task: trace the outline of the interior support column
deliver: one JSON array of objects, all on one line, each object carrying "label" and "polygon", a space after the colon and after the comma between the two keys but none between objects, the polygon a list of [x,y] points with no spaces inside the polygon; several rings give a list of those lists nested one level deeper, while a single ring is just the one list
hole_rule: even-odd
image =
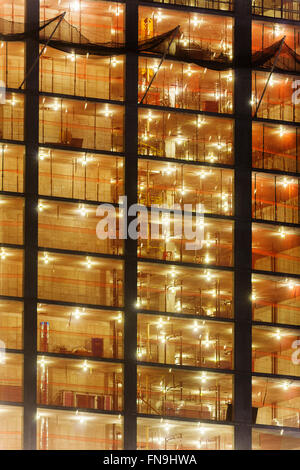
[{"label": "interior support column", "polygon": [[234,411],[233,418],[236,424],[235,430],[234,449],[239,450],[251,449],[252,399],[251,376],[252,331],[251,279],[252,257],[251,215],[252,197],[251,177],[252,159],[252,117],[250,104],[252,95],[251,64],[251,0],[235,0],[234,52],[235,56],[235,117],[235,214],[236,218],[235,227],[235,271],[234,294],[235,325],[234,344],[235,371],[234,392]]},{"label": "interior support column", "polygon": [[[38,244],[38,150],[39,124],[39,66],[38,62],[28,76],[24,86],[25,92],[24,128],[25,138],[25,213],[24,238],[25,249],[24,258],[24,450],[32,450],[36,449],[36,419],[37,409],[36,400],[37,378],[37,266]],[[39,1],[25,0],[25,26],[27,31],[39,26]],[[38,32],[37,37],[26,40],[25,75],[29,72],[39,52]]]},{"label": "interior support column", "polygon": [[[136,416],[137,376],[136,354],[137,350],[137,314],[136,310],[137,294],[137,240],[126,239],[125,244],[124,301],[125,313],[124,336],[124,450],[136,450],[137,430]],[[137,53],[138,35],[138,0],[126,0],[126,53],[125,118],[125,194],[128,199],[128,208],[133,204],[137,204],[138,164],[137,156],[138,152],[138,111],[137,107],[138,93],[138,57]],[[128,225],[131,220],[128,216]]]}]

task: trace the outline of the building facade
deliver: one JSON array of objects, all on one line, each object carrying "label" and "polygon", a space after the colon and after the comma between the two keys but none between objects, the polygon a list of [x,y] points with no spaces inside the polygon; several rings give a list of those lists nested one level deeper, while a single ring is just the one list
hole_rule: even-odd
[{"label": "building facade", "polygon": [[[3,90],[0,109],[0,449],[165,450],[300,449],[300,179],[300,3],[295,0],[163,0],[159,1],[45,0],[0,0],[0,78]],[[162,207],[162,217],[156,221],[160,237],[99,239],[96,234],[98,204],[107,203],[116,208],[115,222],[118,228],[126,215],[117,204],[125,194],[128,204]],[[203,205],[203,241],[197,249],[187,251],[184,239],[177,239],[172,232],[179,214],[167,212],[175,205],[193,204],[191,224],[195,228],[197,203]]]}]

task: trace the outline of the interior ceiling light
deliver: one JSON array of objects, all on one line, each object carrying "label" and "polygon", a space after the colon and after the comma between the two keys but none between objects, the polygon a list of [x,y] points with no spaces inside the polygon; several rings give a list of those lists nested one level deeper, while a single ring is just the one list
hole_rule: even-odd
[{"label": "interior ceiling light", "polygon": [[163,17],[161,11],[158,11],[155,16],[156,16],[156,21],[159,22],[163,19]]},{"label": "interior ceiling light", "polygon": [[201,382],[202,383],[206,383],[207,379],[207,375],[206,372],[203,372],[200,378]]},{"label": "interior ceiling light", "polygon": [[291,181],[286,178],[284,178],[282,184],[284,188],[286,188],[293,182]]},{"label": "interior ceiling light", "polygon": [[48,264],[49,262],[49,257],[47,253],[45,251],[43,258],[44,264]]},{"label": "interior ceiling light", "polygon": [[283,386],[282,384],[283,389],[287,391],[288,390],[289,390],[291,384],[287,382],[284,382]]},{"label": "interior ceiling light", "polygon": [[74,312],[74,316],[76,319],[80,319],[84,311],[84,309],[80,310],[82,309],[77,308]]},{"label": "interior ceiling light", "polygon": [[0,256],[2,260],[5,260],[7,256],[7,254],[4,248],[2,247],[1,249]]},{"label": "interior ceiling light", "polygon": [[281,334],[280,330],[278,329],[276,333],[275,332],[275,337],[279,340],[280,340],[282,335]]},{"label": "interior ceiling light", "polygon": [[79,11],[80,9],[80,4],[79,0],[73,0],[70,4],[70,9],[73,11]]},{"label": "interior ceiling light", "polygon": [[286,131],[283,126],[280,126],[279,134],[281,138],[282,137],[285,135]]},{"label": "interior ceiling light", "polygon": [[79,208],[78,210],[81,216],[84,217],[87,215],[87,210],[82,203],[81,205],[80,203]]}]

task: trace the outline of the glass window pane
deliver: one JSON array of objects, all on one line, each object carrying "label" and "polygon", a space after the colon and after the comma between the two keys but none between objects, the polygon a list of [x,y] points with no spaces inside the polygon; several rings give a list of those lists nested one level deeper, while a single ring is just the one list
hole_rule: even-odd
[{"label": "glass window pane", "polygon": [[[51,19],[66,11],[65,21],[81,32],[84,37],[89,39],[90,42],[99,43],[120,43],[124,42],[124,6],[122,3],[103,1],[85,0],[82,6],[68,0],[40,0],[40,14],[41,20]],[[70,33],[69,37],[70,41],[74,40]]]},{"label": "glass window pane", "polygon": [[254,428],[252,435],[252,449],[255,450],[299,450],[300,444],[300,436],[298,431],[293,431],[268,429],[264,429]]},{"label": "glass window pane", "polygon": [[228,414],[228,410],[232,405],[232,376],[227,374],[207,373],[191,371],[182,371],[174,369],[162,369],[155,367],[138,367],[138,387],[137,391],[138,401],[138,413],[159,415],[184,418],[207,419],[219,421],[225,421]]},{"label": "glass window pane", "polygon": [[138,439],[137,446],[138,450],[229,450],[233,450],[233,428],[229,426],[214,425],[203,423],[198,423],[179,421],[171,421],[165,420],[161,421],[153,418],[138,418]]},{"label": "glass window pane", "polygon": [[252,261],[253,269],[257,270],[277,272],[292,274],[300,274],[300,230],[296,228],[280,226],[276,226],[263,224],[252,224]]},{"label": "glass window pane", "polygon": [[208,214],[216,214],[228,216],[233,215],[233,194],[234,172],[231,170],[216,168],[211,168],[173,163],[156,162],[148,160],[139,160],[138,166],[139,172],[139,193],[138,191],[139,203],[149,206],[156,203],[159,207],[171,208],[178,203],[183,210],[185,204],[192,204],[192,211],[196,211],[196,204],[201,204],[203,213]]},{"label": "glass window pane", "polygon": [[172,4],[183,5],[191,7],[203,8],[221,10],[228,10],[230,11],[234,9],[234,0],[144,0],[151,3],[152,1],[155,3],[163,3],[167,5]]},{"label": "glass window pane", "polygon": [[252,199],[253,217],[257,219],[282,222],[294,224],[298,224],[299,220],[298,200],[299,196],[299,179],[295,177],[262,173],[253,173],[252,181],[253,191]]},{"label": "glass window pane", "polygon": [[234,122],[229,119],[195,115],[196,114],[183,114],[172,112],[166,112],[158,110],[139,109],[138,137],[139,149],[139,154],[170,158],[228,165],[233,164],[234,157],[233,146],[233,136]]},{"label": "glass window pane", "polygon": [[[300,106],[294,98],[295,90],[294,81],[295,83],[295,78],[291,75],[286,75],[274,73],[268,85],[257,114],[259,118],[293,122],[298,123],[300,122]],[[253,92],[252,99],[253,111],[254,113],[261,98],[269,76],[269,72],[253,72],[252,81]]]},{"label": "glass window pane", "polygon": [[[159,221],[157,211],[156,215],[150,214],[148,218],[149,237],[138,239],[138,256],[144,258],[165,260],[208,265],[223,266],[233,266],[233,253],[232,249],[233,237],[233,226],[232,222],[219,219],[206,218],[200,221],[204,228],[199,245],[192,250],[188,246],[189,242],[185,236],[189,230],[194,233],[196,232],[196,217],[190,218],[186,217],[184,223],[184,230],[182,230],[182,226],[184,218],[181,214],[162,212],[162,217]],[[176,230],[180,229],[183,233],[178,235]],[[159,237],[155,238],[157,232]]]},{"label": "glass window pane", "polygon": [[0,295],[12,296],[15,297],[22,297],[23,293],[23,251],[15,249],[7,248],[2,247],[0,251]]},{"label": "glass window pane", "polygon": [[1,195],[0,198],[0,243],[23,244],[23,222],[24,200],[20,198],[14,198]]},{"label": "glass window pane", "polygon": [[152,315],[138,314],[138,347],[137,356],[139,361],[164,364],[174,364],[178,366],[185,366],[202,367],[216,369],[233,369],[233,328],[232,323],[226,322],[214,322],[206,320],[196,320]]},{"label": "glass window pane", "polygon": [[0,139],[15,140],[21,141],[24,140],[24,96],[19,93],[11,93],[7,92],[5,102],[2,104],[0,104]]},{"label": "glass window pane", "polygon": [[4,300],[2,299],[0,302],[0,340],[3,341],[6,349],[17,349],[19,350],[23,348],[23,303],[20,302]]},{"label": "glass window pane", "polygon": [[69,54],[50,47],[47,47],[40,60],[40,90],[45,92],[110,100],[117,100],[122,101],[124,98],[124,72],[125,60],[124,56],[110,57],[104,57],[93,55],[76,55],[74,52]]},{"label": "glass window pane", "polygon": [[5,352],[4,356],[2,355],[0,363],[0,401],[5,402],[10,402],[19,403],[23,401],[23,356],[19,354],[13,354]]},{"label": "glass window pane", "polygon": [[122,417],[80,412],[78,413],[66,411],[39,409],[37,423],[37,450],[121,450],[123,445],[123,422]]},{"label": "glass window pane", "polygon": [[[96,214],[98,206],[94,205],[69,203],[46,200],[39,200],[39,246],[43,247],[88,252],[118,255],[122,255],[123,251],[123,241],[118,239],[112,239],[100,240],[96,234],[97,225],[100,219]],[[52,237],[55,231],[56,236]],[[116,212],[116,219],[118,215]]]},{"label": "glass window pane", "polygon": [[197,269],[165,265],[161,264],[139,263],[138,268],[138,296],[137,307],[146,310],[204,316],[210,316],[228,318],[232,318],[233,314],[232,306],[233,294],[233,276],[231,272],[216,270]]},{"label": "glass window pane", "polygon": [[257,326],[252,328],[252,342],[253,372],[293,376],[300,377],[300,359],[298,365],[298,348],[298,344],[300,347],[300,332],[296,330],[261,326],[262,327]]},{"label": "glass window pane", "polygon": [[5,42],[1,41],[0,68],[0,80],[5,84],[7,88],[19,88],[24,79],[24,51],[25,47],[24,43],[20,42]]},{"label": "glass window pane", "polygon": [[87,257],[44,252],[39,254],[38,285],[38,295],[40,299],[56,300],[63,301],[67,298],[69,302],[74,302],[83,304],[113,306],[122,306],[123,300],[123,269],[122,262],[118,260]]},{"label": "glass window pane", "polygon": [[105,311],[74,306],[67,307],[49,304],[38,304],[38,351],[57,353],[61,355],[68,354],[98,358],[110,358],[121,359],[123,356],[123,312]]},{"label": "glass window pane", "polygon": [[67,147],[88,148],[102,150],[123,152],[123,122],[124,108],[121,106],[110,105],[101,103],[78,101],[58,98],[45,98],[40,98],[40,142],[46,144],[58,144]]},{"label": "glass window pane", "polygon": [[300,326],[300,307],[299,284],[298,279],[267,276],[268,275],[253,275],[252,282],[252,299],[253,319],[256,321],[293,325]]},{"label": "glass window pane", "polygon": [[[298,39],[300,31],[300,28],[295,25],[290,25],[272,22],[252,21],[252,52],[254,53],[268,48],[278,41],[285,37],[285,44],[298,54],[300,51],[300,44]],[[300,71],[300,65],[294,58],[283,52],[283,53],[279,55],[276,66],[291,71]],[[285,5],[291,2],[285,1]]]},{"label": "glass window pane", "polygon": [[[144,104],[176,108],[197,110],[205,112],[231,114],[233,111],[233,71],[214,71],[194,64],[190,65],[184,62],[178,62],[165,60],[161,66],[159,59],[140,57],[139,62],[139,103],[143,99]],[[154,79],[153,78],[156,71],[157,73]]]},{"label": "glass window pane", "polygon": [[23,408],[18,406],[8,406],[0,405],[1,420],[0,421],[0,432],[1,436],[0,443],[0,450],[22,450],[23,434]]},{"label": "glass window pane", "polygon": [[298,156],[300,144],[300,133],[299,128],[289,126],[265,124],[263,123],[255,123],[253,126],[253,167],[271,170],[277,170],[285,172],[298,172],[299,170]]},{"label": "glass window pane", "polygon": [[202,13],[191,12],[188,9],[179,11],[167,9],[162,9],[158,10],[156,6],[150,7],[141,6],[139,9],[139,39],[142,41],[167,32],[175,28],[180,24],[180,30],[182,34],[175,37],[173,42],[169,51],[171,55],[176,55],[176,49],[181,46],[188,48],[195,49],[198,45],[207,51],[207,57],[214,54],[216,55],[223,54],[232,57],[233,19],[228,16],[206,15]]},{"label": "glass window pane", "polygon": [[121,157],[109,156],[104,156],[87,152],[86,153],[52,149],[40,148],[39,155],[39,194],[43,195],[85,200],[107,202],[118,202],[119,196],[124,193],[123,184],[123,160]]},{"label": "glass window pane", "polygon": [[96,362],[88,360],[72,360],[40,356],[38,361],[37,399],[38,404],[85,409],[95,409],[105,411],[121,411],[123,407],[123,375],[122,366],[116,364]]},{"label": "glass window pane", "polygon": [[253,0],[252,5],[253,10],[253,14],[276,18],[280,18],[292,20],[300,20],[300,6],[298,0]]},{"label": "glass window pane", "polygon": [[257,415],[256,424],[263,424],[267,425],[291,427],[299,428],[299,415],[300,393],[300,383],[295,380],[274,379],[254,377],[252,381],[252,397],[253,407],[257,408]]},{"label": "glass window pane", "polygon": [[22,146],[10,144],[0,144],[0,185],[1,191],[23,192],[24,164],[25,152],[25,148]]},{"label": "glass window pane", "polygon": [[24,23],[25,4],[25,0],[3,0],[0,5],[0,17],[6,19],[4,20],[15,22]]}]

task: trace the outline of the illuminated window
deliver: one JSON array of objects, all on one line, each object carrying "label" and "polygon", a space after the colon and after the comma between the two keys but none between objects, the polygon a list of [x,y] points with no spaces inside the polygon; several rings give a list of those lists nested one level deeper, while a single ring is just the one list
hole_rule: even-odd
[{"label": "illuminated window", "polygon": [[[24,79],[24,43],[18,42],[0,42],[0,48],[1,52],[0,57],[0,80],[5,83],[7,88],[19,88],[19,87]],[[0,17],[3,18],[1,14],[0,12]]]},{"label": "illuminated window", "polygon": [[1,2],[0,9],[0,17],[6,19],[4,20],[15,22],[24,23],[24,0],[5,0]]},{"label": "illuminated window", "polygon": [[276,67],[287,70],[296,71],[300,70],[299,64],[292,55],[287,54],[286,45],[293,51],[299,54],[300,50],[299,38],[300,28],[284,24],[269,22],[260,22],[256,21],[252,23],[252,51],[253,53],[269,47],[278,41],[285,37],[283,49],[277,60]]},{"label": "illuminated window", "polygon": [[233,313],[232,308],[232,273],[218,270],[201,269],[197,268],[174,267],[160,264],[139,263],[138,274],[138,295],[137,308],[147,310],[188,314],[203,316],[210,316],[228,318],[232,318]]},{"label": "illuminated window", "polygon": [[229,426],[213,425],[205,423],[196,423],[192,422],[160,420],[148,418],[140,418],[138,421],[138,431],[137,446],[138,450],[182,450],[186,449],[193,450],[233,450],[233,429]]},{"label": "illuminated window", "polygon": [[[231,114],[233,111],[233,75],[232,71],[216,71],[190,64],[165,60],[159,68],[159,60],[150,58],[140,58],[139,63],[139,102],[147,92],[143,103],[152,105],[176,108],[199,110],[206,112]],[[149,84],[153,78],[153,81],[148,91]],[[157,71],[156,78],[153,77]]]},{"label": "illuminated window", "polygon": [[181,35],[177,35],[171,45],[169,52],[172,55],[176,55],[177,49],[181,47],[188,49],[190,47],[195,48],[199,45],[209,53],[218,55],[223,54],[231,58],[233,53],[232,48],[233,24],[232,18],[224,16],[198,14],[187,10],[178,11],[166,9],[157,9],[157,7],[145,7],[143,6],[139,8],[139,40],[149,39],[153,37],[167,32],[175,28],[180,25]]},{"label": "illuminated window", "polygon": [[1,195],[0,198],[0,243],[23,244],[23,218],[24,200],[20,198],[9,197]]},{"label": "illuminated window", "polygon": [[253,269],[259,270],[285,273],[292,274],[300,274],[300,268],[299,264],[300,254],[300,229],[281,226],[277,226],[262,224],[253,224],[252,229],[252,257]]},{"label": "illuminated window", "polygon": [[3,354],[2,352],[0,359],[0,402],[12,402],[19,403],[23,401],[23,356],[16,354],[11,354],[6,352]]},{"label": "illuminated window", "polygon": [[287,2],[286,0],[253,0],[252,5],[252,10],[253,14],[266,16],[276,18],[280,18],[294,20],[300,20],[300,6],[298,0],[292,0]]},{"label": "illuminated window", "polygon": [[22,141],[24,138],[24,98],[22,94],[16,93],[6,93],[5,103],[0,104],[0,139],[4,139]]},{"label": "illuminated window", "polygon": [[178,366],[185,366],[202,367],[216,369],[232,369],[233,363],[233,329],[231,323],[214,322],[206,320],[174,318],[143,314],[138,316],[138,342],[137,359],[144,362],[167,364],[174,364]]},{"label": "illuminated window", "polygon": [[65,307],[57,305],[38,304],[38,351],[47,353],[70,354],[95,358],[112,358],[121,359],[123,356],[123,316],[122,312],[106,311],[80,307],[76,306]]},{"label": "illuminated window", "polygon": [[[40,14],[41,20],[46,20],[51,19],[65,11],[66,13],[65,19],[66,23],[63,30],[71,41],[85,42],[87,37],[90,42],[99,43],[107,43],[111,42],[116,44],[124,42],[124,7],[121,3],[101,1],[86,0],[82,3],[81,0],[59,0],[40,0]],[[74,26],[73,35],[70,34],[70,25]],[[78,31],[80,31],[81,36],[78,35]]]},{"label": "illuminated window", "polygon": [[40,61],[40,91],[62,94],[112,100],[123,100],[124,96],[124,85],[123,81],[124,71],[124,56],[110,57],[104,57],[93,55],[77,55],[74,53],[66,53],[47,46],[47,50],[42,55]]},{"label": "illuminated window", "polygon": [[55,253],[40,252],[39,257],[39,268],[38,285],[39,299],[59,300],[64,301],[67,297],[70,302],[88,304],[110,306],[122,306],[123,298],[123,281],[122,262],[117,260],[80,256],[66,255]]},{"label": "illuminated window", "polygon": [[299,440],[300,436],[298,431],[288,431],[284,429],[279,430],[254,428],[252,435],[252,450],[298,450],[300,444]]},{"label": "illuminated window", "polygon": [[287,329],[261,326],[261,327],[253,327],[252,334],[252,338],[253,372],[275,374],[299,377],[300,375],[300,359],[298,365],[297,363],[300,350],[300,338],[299,331],[291,329]]},{"label": "illuminated window", "polygon": [[17,249],[5,248],[1,247],[0,250],[0,294],[9,296],[18,297],[22,297],[23,293],[23,251]]},{"label": "illuminated window", "polygon": [[0,449],[3,450],[21,450],[23,438],[22,439],[23,427],[23,408],[16,406],[8,406],[0,405],[0,413],[1,417],[0,422],[0,434],[1,432]]},{"label": "illuminated window", "polygon": [[138,404],[138,412],[144,414],[152,414],[184,418],[207,419],[220,421],[225,421],[228,414],[228,406],[232,404],[232,376],[223,374],[188,371],[181,371],[174,369],[162,369],[155,367],[138,367],[138,386],[137,390]]},{"label": "illuminated window", "polygon": [[[271,78],[267,87],[262,101],[259,107],[257,115],[260,118],[284,121],[288,121],[298,123],[300,122],[300,108],[297,97],[299,88],[293,76],[274,73]],[[270,74],[269,72],[253,72],[252,83],[253,89],[252,102],[253,112],[255,111],[262,96]]]},{"label": "illuminated window", "polygon": [[221,10],[229,10],[229,11],[233,10],[234,6],[234,0],[146,0],[147,2],[162,3],[169,4],[186,5],[184,6],[203,8]]},{"label": "illuminated window", "polygon": [[138,164],[139,168],[139,202],[147,206],[154,204],[164,207],[171,208],[177,203],[183,210],[185,204],[191,204],[193,208],[192,210],[196,212],[196,204],[202,204],[203,213],[210,214],[217,214],[229,216],[233,214],[233,171],[225,169],[204,167],[187,165],[176,163],[172,164],[168,163],[149,161],[140,159]]},{"label": "illuminated window", "polygon": [[4,300],[2,299],[0,302],[0,339],[4,342],[5,348],[18,350],[22,349],[23,345],[23,333],[22,329],[23,323],[23,304],[20,302]]},{"label": "illuminated window", "polygon": [[0,144],[0,185],[1,191],[23,192],[23,184],[24,162],[24,147],[18,145],[4,144]]},{"label": "illuminated window", "polygon": [[38,450],[121,450],[123,445],[123,422],[122,417],[89,413],[39,409],[37,417],[37,446]]},{"label": "illuminated window", "polygon": [[263,424],[267,425],[291,427],[299,428],[299,413],[300,391],[300,386],[299,382],[293,380],[277,379],[273,379],[254,377],[252,381],[252,397],[253,407],[257,409],[257,413],[256,424]]},{"label": "illuminated window", "polygon": [[40,356],[38,362],[37,400],[39,404],[48,405],[54,405],[69,408],[94,409],[106,411],[122,411],[123,387],[122,367],[116,364],[95,362],[88,360],[76,360],[62,359]]},{"label": "illuminated window", "polygon": [[252,181],[253,185],[252,205],[253,211],[253,217],[257,219],[299,224],[298,203],[298,187],[299,183],[298,178],[289,176],[276,175],[261,173],[253,173]]},{"label": "illuminated window", "polygon": [[[38,205],[39,217],[39,246],[48,248],[69,249],[85,252],[91,252],[117,255],[121,255],[123,251],[123,240],[106,238],[106,240],[101,240],[97,237],[96,230],[100,218],[96,215],[98,205],[59,202],[46,200],[40,200]],[[55,231],[56,237],[52,236]]]},{"label": "illuminated window", "polygon": [[254,274],[252,281],[252,298],[253,320],[263,322],[293,325],[300,326],[300,284],[297,279],[286,277],[274,277],[266,275],[260,275]]},{"label": "illuminated window", "polygon": [[75,199],[106,202],[118,202],[119,196],[123,194],[123,159],[119,157],[109,156],[104,156],[91,153],[73,152],[66,150],[58,150],[44,148],[40,148],[39,153],[39,194],[48,196],[65,197]]},{"label": "illuminated window", "polygon": [[123,151],[123,107],[119,106],[91,102],[85,103],[82,101],[68,100],[57,98],[40,98],[40,142],[46,144],[57,144],[68,147],[86,148],[113,151]]},{"label": "illuminated window", "polygon": [[[199,264],[221,266],[233,266],[233,253],[232,249],[233,237],[233,226],[232,222],[219,219],[205,218],[200,223],[200,231],[203,226],[203,239],[201,245],[193,250],[187,249],[188,240],[186,237],[187,233],[187,229],[194,233],[196,232],[196,223],[195,216],[192,221],[185,219],[185,227],[181,235],[177,235],[175,227],[181,230],[184,217],[175,214],[171,215],[166,212],[161,214],[161,219],[149,217],[148,231],[149,235],[147,239],[143,237],[138,240],[138,255],[142,258],[158,259],[166,261],[175,261]],[[159,238],[154,239],[154,235],[157,231]]]},{"label": "illuminated window", "polygon": [[299,172],[299,161],[300,133],[299,128],[290,126],[278,125],[277,126],[263,123],[253,123],[253,165],[255,168],[259,168],[271,170],[277,170],[287,172]]},{"label": "illuminated window", "polygon": [[146,155],[211,163],[232,164],[234,159],[233,144],[233,121],[228,119],[219,118],[189,114],[172,113],[156,110],[141,109],[139,111],[139,125],[138,132],[139,154]]}]

